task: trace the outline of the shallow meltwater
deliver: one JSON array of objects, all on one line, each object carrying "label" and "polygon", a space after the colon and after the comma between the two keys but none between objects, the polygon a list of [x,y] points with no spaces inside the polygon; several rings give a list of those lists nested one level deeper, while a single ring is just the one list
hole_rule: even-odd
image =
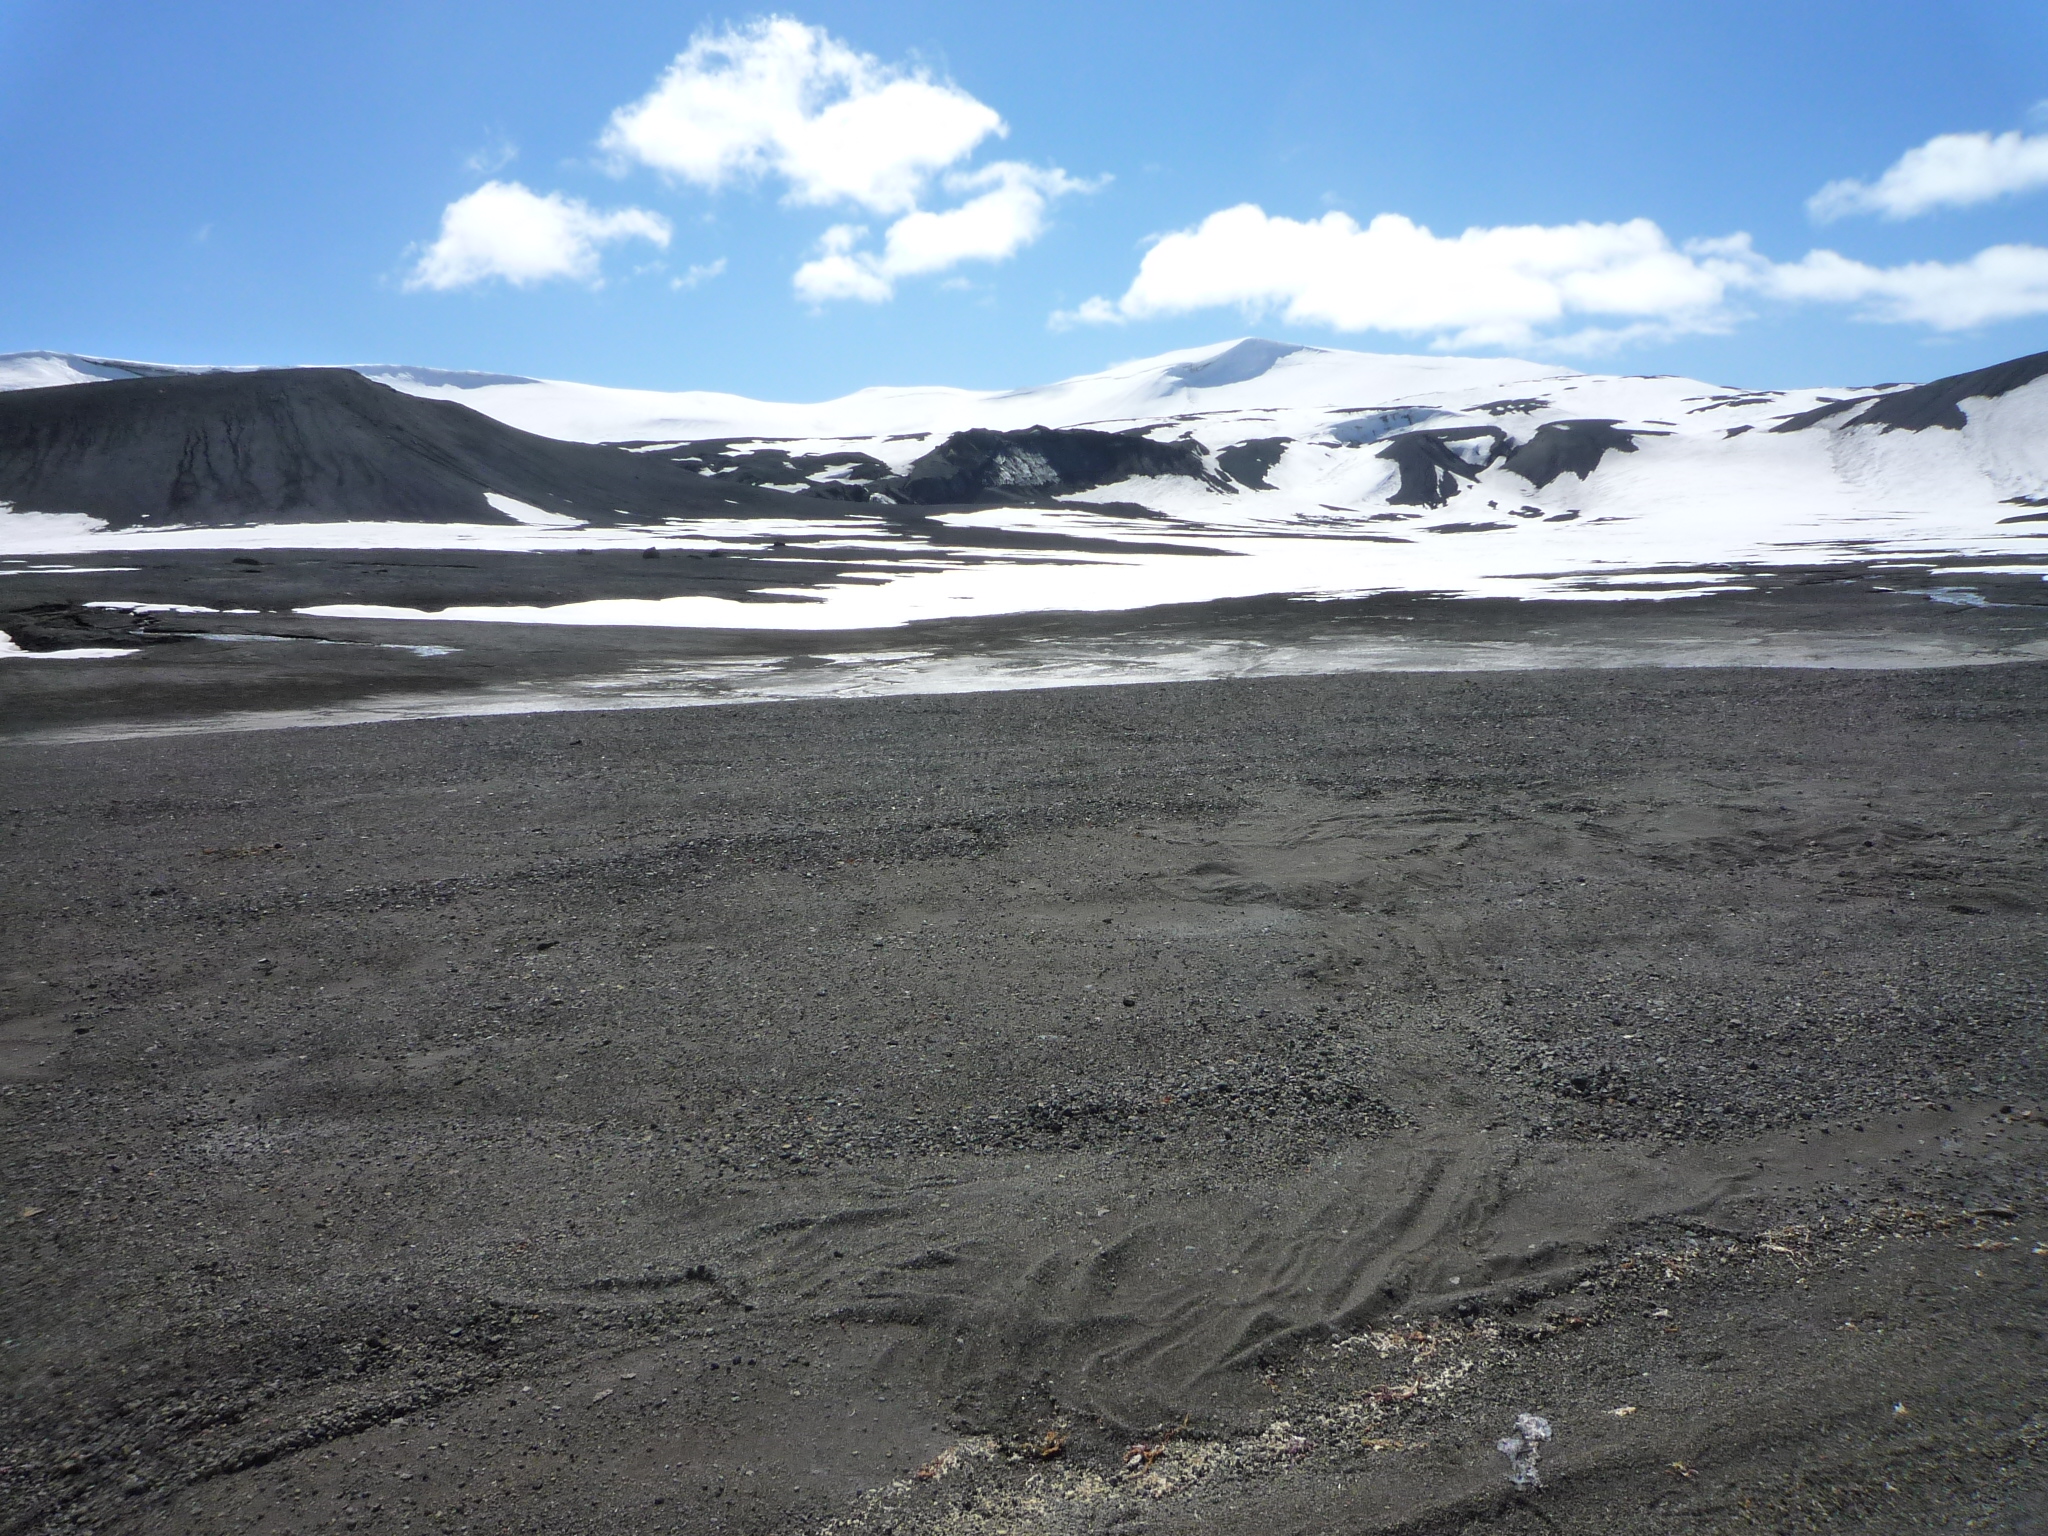
[{"label": "shallow meltwater", "polygon": [[1302,637],[1279,640],[1181,635],[1027,639],[972,649],[926,648],[717,657],[647,663],[607,675],[498,684],[466,691],[388,693],[303,708],[229,711],[181,719],[94,723],[26,732],[6,738],[21,744],[56,744],[478,716],[686,707],[1377,672],[1465,672],[1682,667],[1829,669],[1920,669],[2048,659],[2048,638],[1999,644],[1971,635],[1773,631],[1627,635],[1611,631],[1586,638],[1452,639],[1379,635]]}]

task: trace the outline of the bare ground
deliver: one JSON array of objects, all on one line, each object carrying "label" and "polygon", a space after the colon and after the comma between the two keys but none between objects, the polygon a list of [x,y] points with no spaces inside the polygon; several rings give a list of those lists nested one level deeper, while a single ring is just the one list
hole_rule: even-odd
[{"label": "bare ground", "polygon": [[[1907,672],[1631,671],[1332,678],[420,723],[0,749],[7,775],[0,1165],[6,1176],[0,1531],[947,1532],[2039,1531],[2048,1491],[2041,1132],[2044,665]],[[1541,1490],[1515,1491],[1494,1443],[1524,1410],[1551,1420]]]}]

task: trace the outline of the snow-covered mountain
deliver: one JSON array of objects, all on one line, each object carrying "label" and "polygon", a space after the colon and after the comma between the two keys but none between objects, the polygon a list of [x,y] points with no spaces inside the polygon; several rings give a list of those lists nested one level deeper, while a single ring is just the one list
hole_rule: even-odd
[{"label": "snow-covered mountain", "polygon": [[[392,365],[355,370],[404,394],[456,403],[529,433],[626,448],[718,483],[786,492],[791,516],[832,518],[835,533],[989,529],[1149,541],[1148,554],[964,569],[941,558],[830,603],[836,623],[1048,607],[1110,607],[1266,592],[1703,590],[1753,566],[1950,561],[2033,569],[2048,549],[2048,354],[1926,384],[1788,391],[1729,389],[1685,378],[1601,376],[1518,359],[1385,356],[1248,339],[1146,359],[1029,390],[873,388],[814,405],[765,402],[706,392],[662,393]],[[40,352],[0,358],[0,385],[30,387],[179,372],[159,366]],[[743,538],[742,516],[714,530],[666,519],[666,536]],[[1247,558],[1219,562],[1158,555],[1159,540]],[[711,622],[678,609],[645,622]],[[611,541],[626,531],[587,529],[581,537]],[[378,537],[343,527],[317,539]],[[489,536],[540,539],[535,529]]]}]

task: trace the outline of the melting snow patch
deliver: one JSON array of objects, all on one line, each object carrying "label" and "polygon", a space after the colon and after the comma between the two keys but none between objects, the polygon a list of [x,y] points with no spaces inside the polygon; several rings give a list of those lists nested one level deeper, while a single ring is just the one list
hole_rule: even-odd
[{"label": "melting snow patch", "polygon": [[1531,1490],[1541,1487],[1539,1468],[1540,1446],[1552,1438],[1553,1432],[1547,1418],[1523,1412],[1515,1420],[1515,1432],[1497,1441],[1497,1449],[1510,1460],[1509,1478],[1517,1489]]},{"label": "melting snow patch", "polygon": [[23,574],[87,574],[105,572],[134,572],[142,568],[136,567],[77,566],[56,565],[52,566],[21,566],[10,569],[0,570],[0,576]]},{"label": "melting snow patch", "polygon": [[5,631],[0,631],[0,659],[45,660],[67,659],[71,660],[112,659],[135,655],[138,648],[114,648],[90,647],[38,652],[23,651]]}]

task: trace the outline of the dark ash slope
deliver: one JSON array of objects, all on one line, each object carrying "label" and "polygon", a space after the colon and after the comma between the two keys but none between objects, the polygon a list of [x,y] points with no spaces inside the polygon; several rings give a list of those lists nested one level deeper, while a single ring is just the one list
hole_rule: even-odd
[{"label": "dark ash slope", "polygon": [[1291,440],[1284,437],[1266,437],[1239,442],[1223,448],[1217,455],[1217,465],[1224,475],[1246,487],[1261,490],[1274,489],[1266,477],[1283,456]]},{"label": "dark ash slope", "polygon": [[1864,395],[1828,403],[1791,416],[1769,429],[1776,434],[1803,430],[1859,407],[1865,407],[1844,425],[1878,425],[1890,430],[1922,431],[1933,428],[1961,431],[1968,422],[1960,403],[1966,399],[1995,399],[2048,375],[2048,351],[1881,395]]},{"label": "dark ash slope", "polygon": [[1524,478],[1539,491],[1566,473],[1575,474],[1583,481],[1592,475],[1608,451],[1635,453],[1637,436],[1666,436],[1670,433],[1621,428],[1614,419],[1587,419],[1546,423],[1538,427],[1533,437],[1506,457],[1504,468]]},{"label": "dark ash slope", "polygon": [[[1460,479],[1472,480],[1498,457],[1513,450],[1513,440],[1498,427],[1466,427],[1432,431],[1414,431],[1397,434],[1378,450],[1376,457],[1395,463],[1402,477],[1398,492],[1388,497],[1388,505],[1440,506],[1461,491]],[[1485,458],[1476,463],[1465,460],[1447,445],[1479,438],[1491,438]]]},{"label": "dark ash slope", "polygon": [[791,515],[791,500],[742,485],[712,483],[689,468],[609,447],[563,442],[519,431],[457,403],[418,399],[373,382],[350,370],[320,368],[118,380],[0,393],[0,499],[20,510],[88,513],[115,526],[222,525],[283,521],[502,522],[484,496],[491,491],[552,512],[594,521],[638,522],[673,515]]}]

